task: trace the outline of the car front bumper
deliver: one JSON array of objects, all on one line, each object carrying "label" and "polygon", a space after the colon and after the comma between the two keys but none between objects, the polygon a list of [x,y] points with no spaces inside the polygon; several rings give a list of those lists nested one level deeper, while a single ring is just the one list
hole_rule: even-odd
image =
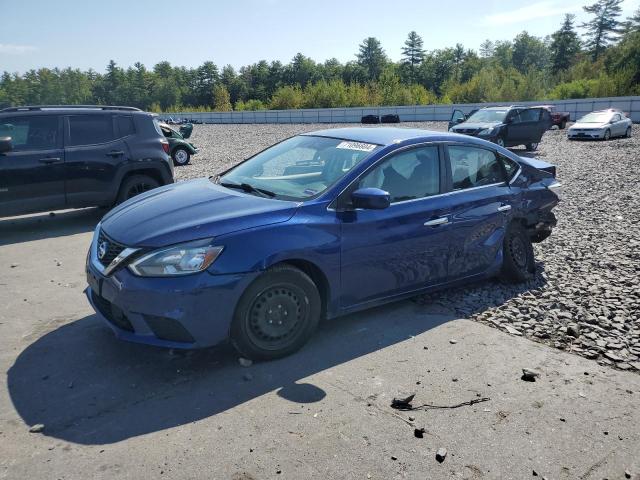
[{"label": "car front bumper", "polygon": [[90,253],[86,268],[88,286],[85,293],[92,307],[114,332],[119,339],[169,348],[201,348],[215,345],[227,339],[237,303],[247,286],[258,276],[259,272],[222,275],[214,275],[207,272],[172,278],[152,278],[135,276],[125,266],[105,277],[96,267]]},{"label": "car front bumper", "polygon": [[604,139],[605,130],[578,131],[574,130],[573,132],[570,128],[567,133],[568,138],[573,139]]}]

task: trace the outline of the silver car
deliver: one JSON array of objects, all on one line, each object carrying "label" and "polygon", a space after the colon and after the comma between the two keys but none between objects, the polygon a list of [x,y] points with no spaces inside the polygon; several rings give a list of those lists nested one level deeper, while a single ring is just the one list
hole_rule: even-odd
[{"label": "silver car", "polygon": [[632,121],[624,115],[621,111],[613,109],[595,111],[590,113],[577,120],[568,130],[567,134],[569,139],[601,139],[608,140],[613,137],[631,137],[632,129]]}]

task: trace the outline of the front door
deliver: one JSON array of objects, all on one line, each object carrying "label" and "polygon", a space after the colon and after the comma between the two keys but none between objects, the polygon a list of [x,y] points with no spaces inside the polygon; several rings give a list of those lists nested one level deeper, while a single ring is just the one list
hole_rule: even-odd
[{"label": "front door", "polygon": [[440,196],[444,175],[444,164],[440,148],[434,145],[416,147],[394,154],[363,175],[350,191],[357,188],[373,187],[388,191],[391,197],[391,206],[383,210],[371,210],[359,209],[337,213],[342,221],[341,264],[341,307],[348,307],[407,292],[444,282],[447,276],[448,222],[445,197]]},{"label": "front door", "polygon": [[514,200],[514,195],[508,184],[505,169],[493,150],[477,147],[451,145],[447,147],[449,172],[452,192],[447,198],[450,215],[450,248],[448,266],[449,279],[453,280],[483,273],[500,264],[502,243],[506,226],[511,217]]},{"label": "front door", "polygon": [[64,151],[62,147],[61,122],[59,115],[40,115],[8,117],[0,119],[0,137],[11,137],[12,150],[0,155],[0,216],[15,215],[64,208],[65,204],[64,175]]},{"label": "front door", "polygon": [[456,125],[461,123],[465,121],[467,117],[466,116],[462,111],[458,109],[454,109],[450,120],[448,126],[449,129]]}]

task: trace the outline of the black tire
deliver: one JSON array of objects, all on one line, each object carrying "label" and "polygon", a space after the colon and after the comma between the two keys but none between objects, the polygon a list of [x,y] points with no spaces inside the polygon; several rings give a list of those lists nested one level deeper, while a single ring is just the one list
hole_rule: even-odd
[{"label": "black tire", "polygon": [[562,120],[559,126],[559,129],[564,130],[566,127],[567,122],[566,120]]},{"label": "black tire", "polygon": [[506,283],[520,283],[532,279],[535,272],[535,261],[532,243],[524,227],[520,223],[514,222],[508,226],[503,242],[503,263],[500,276]]},{"label": "black tire", "polygon": [[151,177],[146,175],[133,175],[126,178],[122,183],[117,197],[116,204],[119,204],[139,194],[160,186],[158,181]]},{"label": "black tire", "polygon": [[628,127],[625,133],[625,138],[631,138],[632,134],[632,127]]},{"label": "black tire", "polygon": [[237,351],[244,357],[255,360],[271,360],[289,355],[300,349],[309,339],[317,327],[321,313],[321,300],[317,287],[309,276],[297,268],[287,265],[281,265],[267,270],[246,289],[237,305],[231,327],[230,338]]},{"label": "black tire", "polygon": [[539,143],[537,142],[533,142],[526,144],[525,147],[527,151],[533,151],[537,150]]},{"label": "black tire", "polygon": [[503,137],[497,137],[495,143],[500,146],[506,149],[505,144]]},{"label": "black tire", "polygon": [[186,148],[182,147],[176,147],[172,153],[172,159],[175,166],[182,166],[187,165],[190,161],[190,152]]},{"label": "black tire", "polygon": [[603,139],[606,141],[611,139],[611,133],[610,129],[607,129],[605,132]]}]

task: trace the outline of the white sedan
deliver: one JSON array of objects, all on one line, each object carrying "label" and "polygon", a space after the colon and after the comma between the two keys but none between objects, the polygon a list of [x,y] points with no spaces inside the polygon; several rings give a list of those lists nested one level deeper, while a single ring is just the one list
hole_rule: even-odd
[{"label": "white sedan", "polygon": [[611,110],[595,111],[590,113],[577,120],[568,130],[567,133],[569,139],[601,139],[608,140],[613,137],[631,137],[632,129],[632,121],[619,111]]}]

